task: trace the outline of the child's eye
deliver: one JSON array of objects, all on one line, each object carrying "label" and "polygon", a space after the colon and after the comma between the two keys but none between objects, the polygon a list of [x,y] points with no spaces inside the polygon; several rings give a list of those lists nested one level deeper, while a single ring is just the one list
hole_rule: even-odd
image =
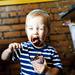
[{"label": "child's eye", "polygon": [[34,28],[29,28],[31,30]]},{"label": "child's eye", "polygon": [[43,30],[45,28],[40,28],[40,30]]}]

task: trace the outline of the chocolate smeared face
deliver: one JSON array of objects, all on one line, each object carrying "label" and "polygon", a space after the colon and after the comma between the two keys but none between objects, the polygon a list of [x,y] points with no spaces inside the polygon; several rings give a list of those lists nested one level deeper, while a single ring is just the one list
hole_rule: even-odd
[{"label": "chocolate smeared face", "polygon": [[37,37],[33,37],[32,36],[31,41],[33,44],[34,45],[38,47],[40,47],[44,45],[44,43],[42,39],[44,38],[41,39],[38,35]]},{"label": "chocolate smeared face", "polygon": [[44,40],[47,34],[46,35],[47,31],[45,30],[47,30],[45,26],[44,19],[44,17],[38,16],[37,17],[33,17],[33,18],[27,20],[26,27],[26,31],[28,38],[29,41],[33,43],[32,44],[38,47],[40,47],[44,45]]},{"label": "chocolate smeared face", "polygon": [[41,42],[40,38],[37,36],[35,37],[31,37],[31,42],[35,45],[39,45]]}]

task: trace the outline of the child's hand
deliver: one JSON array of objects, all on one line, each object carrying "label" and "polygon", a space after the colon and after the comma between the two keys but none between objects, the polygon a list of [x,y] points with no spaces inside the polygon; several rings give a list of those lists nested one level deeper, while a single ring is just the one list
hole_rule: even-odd
[{"label": "child's hand", "polygon": [[32,63],[33,67],[35,72],[39,74],[43,73],[47,64],[46,65],[46,60],[42,57],[44,56],[38,56],[38,59],[33,60]]},{"label": "child's hand", "polygon": [[9,43],[8,49],[13,50],[17,48],[21,48],[21,44],[19,43],[11,43],[10,45]]},{"label": "child's hand", "polygon": [[21,48],[21,47],[20,43],[13,43],[9,44],[8,48],[4,50],[1,56],[2,61],[3,60],[7,60],[12,52],[15,51],[16,48]]}]

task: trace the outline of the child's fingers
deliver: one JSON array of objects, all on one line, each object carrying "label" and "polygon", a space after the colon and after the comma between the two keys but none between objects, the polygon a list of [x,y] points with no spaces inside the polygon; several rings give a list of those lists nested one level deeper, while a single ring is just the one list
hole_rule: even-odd
[{"label": "child's fingers", "polygon": [[19,43],[13,43],[13,49],[19,48]]},{"label": "child's fingers", "polygon": [[10,44],[9,45],[9,49],[10,49],[13,50],[11,49],[21,48],[21,45],[18,43],[12,43]]},{"label": "child's fingers", "polygon": [[14,48],[19,48],[20,49],[21,48],[21,44],[19,43],[15,43],[14,46]]},{"label": "child's fingers", "polygon": [[18,48],[21,48],[22,47],[20,43],[18,46]]},{"label": "child's fingers", "polygon": [[11,49],[13,49],[13,47],[12,43],[10,44],[9,44],[8,48]]},{"label": "child's fingers", "polygon": [[21,44],[19,43],[14,43],[13,46],[14,50],[16,48],[21,48]]}]

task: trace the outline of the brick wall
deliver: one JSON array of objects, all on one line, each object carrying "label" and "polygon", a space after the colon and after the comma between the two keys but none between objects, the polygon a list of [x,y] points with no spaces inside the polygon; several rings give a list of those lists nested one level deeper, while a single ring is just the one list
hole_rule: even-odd
[{"label": "brick wall", "polygon": [[[52,23],[50,27],[50,36],[49,40],[52,46],[54,46],[57,50],[62,60],[62,62],[64,65],[64,73],[65,73],[64,75],[73,75],[75,74],[74,70],[75,62],[73,61],[75,56],[72,52],[73,52],[73,50],[72,43],[70,33],[68,26],[63,26],[62,24],[63,22],[58,14],[61,12],[65,12],[69,10],[69,6],[75,4],[75,1],[71,1],[71,0],[66,1],[60,0],[62,1],[53,2],[37,3],[17,5],[5,6],[1,6],[0,9],[0,51],[1,49],[0,53],[0,55],[2,51],[6,48],[7,48],[8,44],[14,42],[18,42],[27,41],[27,39],[24,29],[25,17],[27,13],[33,9],[38,8],[44,9],[44,10],[48,11],[48,12],[51,17],[51,23]],[[19,66],[18,63],[13,64],[11,61],[7,61],[5,62],[1,60],[0,61],[1,61],[0,66],[0,75],[18,75],[19,71],[17,70],[19,70]],[[68,73],[69,70],[69,74]]]}]

